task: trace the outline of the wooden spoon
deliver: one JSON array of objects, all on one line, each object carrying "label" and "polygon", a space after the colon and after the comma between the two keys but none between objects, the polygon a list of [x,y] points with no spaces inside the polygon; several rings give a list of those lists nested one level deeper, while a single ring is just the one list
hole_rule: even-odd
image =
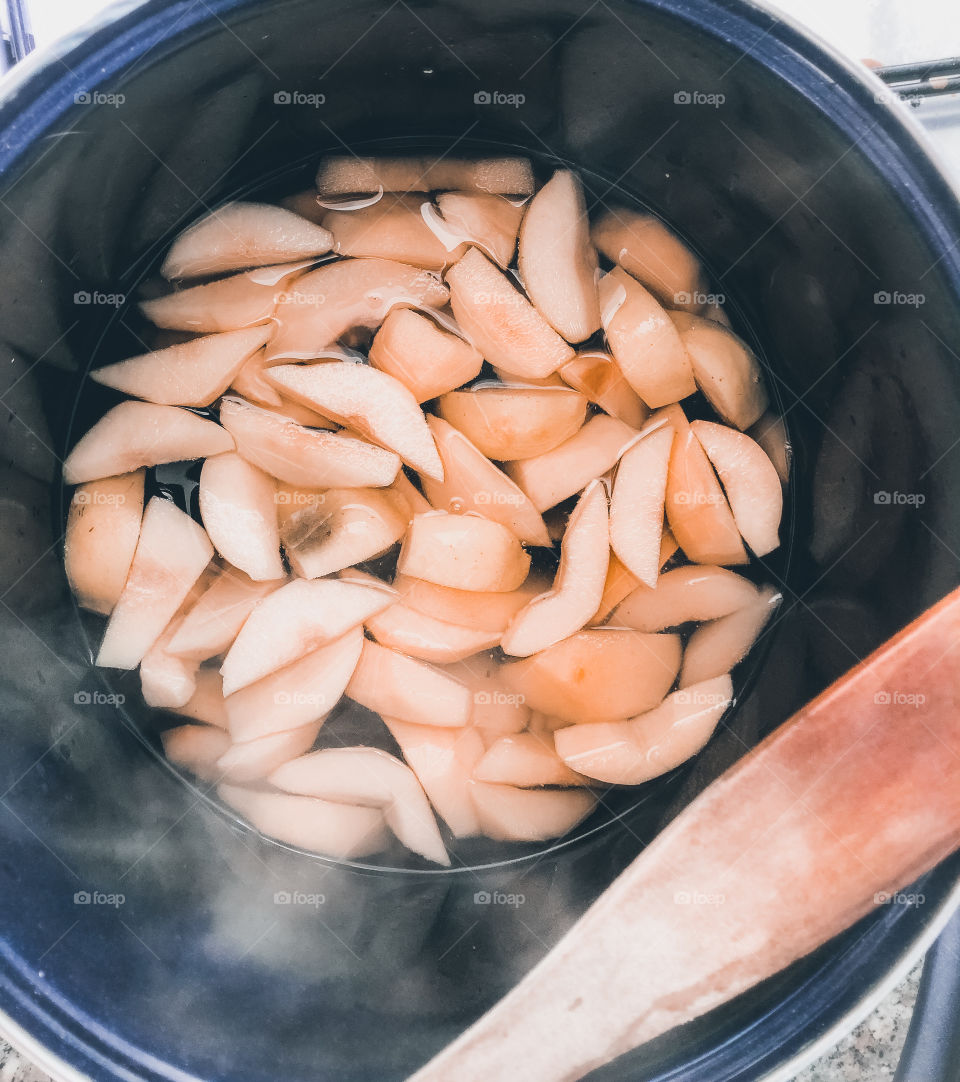
[{"label": "wooden spoon", "polygon": [[416,1074],[410,1082],[481,1082],[520,1075],[528,1082],[571,1082],[669,1029],[700,1016],[803,957],[865,915],[889,893],[905,886],[950,854],[960,843],[960,672],[954,652],[960,644],[960,593],[957,589],[807,705],[709,787],[629,866],[558,944],[502,1001]]}]

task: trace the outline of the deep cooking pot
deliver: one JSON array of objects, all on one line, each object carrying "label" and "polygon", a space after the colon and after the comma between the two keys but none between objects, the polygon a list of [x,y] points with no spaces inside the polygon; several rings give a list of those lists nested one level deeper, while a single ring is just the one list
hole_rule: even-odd
[{"label": "deep cooking pot", "polygon": [[[102,1079],[383,1082],[402,1079],[497,999],[544,952],[671,816],[758,738],[958,581],[960,450],[954,450],[960,416],[960,211],[914,125],[872,79],[761,8],[730,0],[405,2],[333,0],[158,0],[118,6],[61,54],[30,58],[0,88],[0,335],[4,340],[0,445],[0,643],[0,1027],[56,1075]],[[561,160],[583,170],[592,200],[628,200],[658,211],[701,252],[737,326],[762,353],[796,446],[788,545],[765,566],[787,598],[765,650],[743,675],[738,708],[698,762],[605,807],[570,839],[545,851],[464,848],[466,868],[432,873],[391,859],[370,867],[338,865],[261,840],[158,760],[156,718],[136,707],[135,682],[107,680],[90,666],[98,622],[72,606],[58,561],[66,501],[57,478],[63,452],[107,402],[83,384],[89,365],[140,351],[132,298],[174,233],[209,206],[251,190],[273,197],[307,186],[320,153],[376,150],[531,153],[543,170]],[[865,1013],[934,938],[959,899],[957,857],[809,958],[724,1008],[596,1073],[599,1079],[741,1080],[787,1076]]]}]

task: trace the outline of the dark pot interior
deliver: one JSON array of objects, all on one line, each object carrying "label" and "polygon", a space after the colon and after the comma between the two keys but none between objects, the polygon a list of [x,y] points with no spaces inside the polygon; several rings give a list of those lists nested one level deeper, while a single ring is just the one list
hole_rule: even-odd
[{"label": "dark pot interior", "polygon": [[[958,581],[960,452],[954,450],[960,406],[959,217],[948,188],[896,116],[840,64],[765,13],[706,0],[598,5],[534,0],[388,3],[150,3],[20,82],[0,109],[0,328],[8,346],[0,376],[0,502],[9,496],[0,533],[0,634],[6,661],[0,681],[0,1009],[66,1061],[100,1079],[400,1080],[492,1003],[534,963],[668,819],[744,750]],[[410,148],[467,154],[522,150],[545,172],[562,161],[583,171],[593,201],[643,203],[663,215],[703,256],[739,330],[758,346],[787,419],[796,455],[789,502],[791,542],[758,569],[787,599],[757,663],[741,675],[739,705],[697,763],[641,790],[612,799],[574,838],[545,852],[466,847],[456,872],[335,866],[259,839],[157,760],[157,719],[136,708],[136,681],[109,683],[90,666],[99,621],[74,609],[59,565],[65,498],[57,477],[64,450],[112,400],[83,386],[89,366],[138,352],[145,330],[131,303],[172,235],[200,212],[241,192],[278,196],[309,185],[320,154]],[[786,1061],[850,1009],[929,931],[956,880],[956,861],[925,877],[922,908],[890,906],[750,995],[598,1073],[604,1078],[747,1080]],[[475,101],[481,90],[525,96],[519,107]],[[524,896],[516,907],[475,901],[483,890]],[[75,903],[82,891],[125,896],[117,905]],[[320,106],[283,103],[282,92],[324,95]],[[324,896],[319,904],[277,903],[295,892]],[[723,95],[722,103],[683,102],[683,95]]]}]

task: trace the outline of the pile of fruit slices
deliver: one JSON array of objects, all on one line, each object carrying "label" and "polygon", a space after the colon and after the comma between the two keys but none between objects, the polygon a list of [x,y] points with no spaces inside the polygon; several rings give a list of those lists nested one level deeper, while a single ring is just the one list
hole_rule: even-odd
[{"label": "pile of fruit slices", "polygon": [[[430,862],[450,863],[436,816],[455,838],[481,834],[503,841],[540,841],[565,834],[593,810],[603,786],[638,784],[672,769],[704,746],[733,697],[730,671],[744,658],[773,612],[779,595],[728,569],[776,548],[790,454],[782,422],[770,413],[760,365],[717,308],[703,311],[704,272],[687,248],[652,215],[607,209],[591,224],[579,178],[561,170],[539,188],[525,159],[423,160],[325,160],[313,191],[274,205],[232,202],[195,223],[174,242],[161,268],[168,290],[140,304],[156,328],[185,333],[167,347],[97,369],[91,379],[126,395],[74,445],[63,470],[72,494],[65,547],[66,573],[80,605],[108,617],[96,664],[140,673],[145,702],[189,719],[162,735],[168,759],[218,787],[219,795],[265,835],[333,857],[357,859],[382,849],[390,833]],[[321,726],[344,696],[381,716],[403,759],[371,745],[311,751]],[[199,522],[162,496],[144,501],[146,471],[162,463],[199,461]],[[680,402],[699,393],[717,419],[689,421]]]}]

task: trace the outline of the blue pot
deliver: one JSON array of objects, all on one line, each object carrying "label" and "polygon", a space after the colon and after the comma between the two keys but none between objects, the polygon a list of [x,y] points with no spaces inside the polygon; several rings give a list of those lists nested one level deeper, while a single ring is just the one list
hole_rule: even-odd
[{"label": "blue pot", "polygon": [[[749,746],[958,581],[960,451],[953,451],[960,414],[960,213],[954,196],[905,110],[876,98],[881,86],[786,22],[739,0],[616,0],[592,7],[572,0],[487,0],[486,4],[311,0],[186,0],[118,5],[62,54],[31,57],[0,88],[0,330],[18,359],[0,379],[0,397],[11,413],[0,441],[0,494],[17,529],[0,533],[0,635],[6,661],[0,681],[0,1026],[57,1076],[115,1080],[205,1079],[209,1082],[389,1082],[402,1079],[504,994],[673,815]],[[161,762],[156,735],[165,720],[137,706],[136,680],[106,683],[90,664],[100,622],[72,606],[57,557],[65,510],[57,459],[112,399],[84,381],[91,364],[141,351],[132,296],[178,228],[217,202],[255,190],[267,199],[308,186],[319,155],[355,151],[529,152],[542,170],[567,161],[583,171],[591,199],[650,205],[699,249],[738,326],[762,354],[795,443],[789,544],[761,570],[787,597],[765,655],[741,676],[741,700],[727,727],[695,763],[636,792],[617,796],[573,837],[544,852],[464,845],[452,872],[432,872],[395,852],[371,866],[335,864],[263,840]],[[726,1082],[785,1077],[859,1019],[935,937],[957,902],[957,858],[915,885],[911,904],[888,904],[813,955],[727,1006],[596,1073],[599,1078]],[[510,905],[484,903],[492,892],[524,898]]]}]

